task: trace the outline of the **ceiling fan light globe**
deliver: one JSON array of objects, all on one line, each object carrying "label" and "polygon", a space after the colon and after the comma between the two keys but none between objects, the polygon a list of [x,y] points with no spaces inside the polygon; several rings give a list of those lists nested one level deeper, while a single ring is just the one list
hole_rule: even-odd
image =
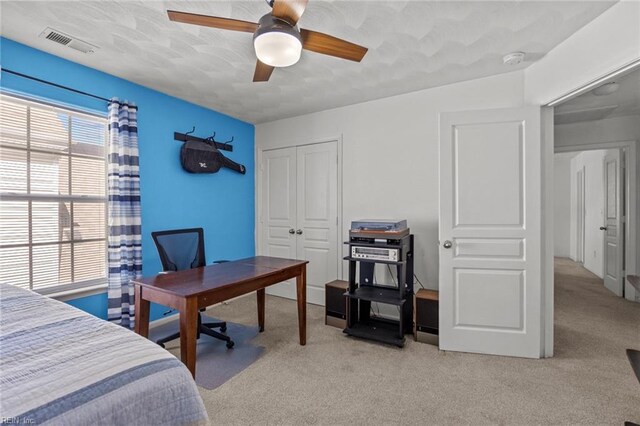
[{"label": "ceiling fan light globe", "polygon": [[287,67],[293,65],[299,61],[302,50],[302,44],[300,40],[293,35],[283,32],[274,32],[266,32],[255,37],[254,40],[254,48],[258,59],[265,64],[275,67]]}]

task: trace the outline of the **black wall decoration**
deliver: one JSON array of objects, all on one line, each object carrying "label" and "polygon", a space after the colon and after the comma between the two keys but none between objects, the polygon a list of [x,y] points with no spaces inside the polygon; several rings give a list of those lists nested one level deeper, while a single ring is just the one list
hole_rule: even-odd
[{"label": "black wall decoration", "polygon": [[176,132],[174,134],[174,139],[183,143],[180,154],[180,158],[183,169],[190,173],[217,173],[223,166],[242,174],[246,174],[246,167],[231,160],[224,156],[221,151],[233,151],[233,147],[229,144],[233,142],[233,136],[231,140],[224,142],[214,141],[215,133],[211,136],[207,138],[201,138],[189,135],[195,131],[195,126],[191,131],[185,134]]}]

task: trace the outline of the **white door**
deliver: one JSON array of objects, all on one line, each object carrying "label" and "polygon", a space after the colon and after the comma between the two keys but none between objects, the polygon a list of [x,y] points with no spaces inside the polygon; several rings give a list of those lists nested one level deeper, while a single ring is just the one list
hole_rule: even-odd
[{"label": "white door", "polygon": [[[337,173],[337,142],[330,142],[264,151],[263,155],[262,212],[262,240],[260,254],[308,260],[307,271],[307,298],[310,303],[324,305],[324,284],[338,278],[338,233],[337,220],[338,196]],[[269,294],[295,299],[296,291],[292,280],[266,289]]]},{"label": "white door", "polygon": [[443,113],[440,120],[440,349],[446,350],[537,358],[541,357],[541,239],[541,128],[539,108],[530,108]]},{"label": "white door", "polygon": [[623,217],[624,211],[622,203],[623,198],[622,189],[622,172],[619,149],[607,154],[604,159],[604,186],[605,190],[604,203],[604,225],[601,229],[604,233],[604,283],[606,288],[619,296],[623,297],[624,279],[622,275],[624,254],[623,229]]},{"label": "white door", "polygon": [[262,240],[261,254],[269,256],[288,258],[296,258],[297,250],[295,234],[296,216],[296,158],[296,147],[268,151],[264,151],[262,162]]},{"label": "white door", "polygon": [[297,258],[310,261],[307,267],[307,294],[310,302],[318,304],[324,304],[324,284],[338,278],[338,238],[337,225],[338,221],[337,210],[337,142],[328,142],[320,144],[301,146],[297,148]]}]

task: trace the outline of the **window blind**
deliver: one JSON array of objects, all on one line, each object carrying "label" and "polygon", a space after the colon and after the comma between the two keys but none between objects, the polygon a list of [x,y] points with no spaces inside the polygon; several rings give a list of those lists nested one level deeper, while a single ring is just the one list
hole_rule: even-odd
[{"label": "window blind", "polygon": [[99,117],[2,94],[0,98],[0,281],[26,288],[45,294],[105,284],[107,259],[106,241],[107,229],[106,165],[107,121],[105,117]]}]

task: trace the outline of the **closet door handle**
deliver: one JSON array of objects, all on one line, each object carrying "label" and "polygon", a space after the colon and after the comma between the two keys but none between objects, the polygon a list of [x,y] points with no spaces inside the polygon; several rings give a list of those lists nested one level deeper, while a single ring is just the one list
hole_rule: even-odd
[{"label": "closet door handle", "polygon": [[603,226],[602,225],[599,229],[604,231],[607,230],[607,227]]},{"label": "closet door handle", "polygon": [[290,233],[288,234],[294,234],[295,232],[296,231],[292,228],[290,228],[288,232]]},{"label": "closet door handle", "polygon": [[300,229],[299,228],[296,232],[297,235],[299,235],[303,234],[303,231]]}]

